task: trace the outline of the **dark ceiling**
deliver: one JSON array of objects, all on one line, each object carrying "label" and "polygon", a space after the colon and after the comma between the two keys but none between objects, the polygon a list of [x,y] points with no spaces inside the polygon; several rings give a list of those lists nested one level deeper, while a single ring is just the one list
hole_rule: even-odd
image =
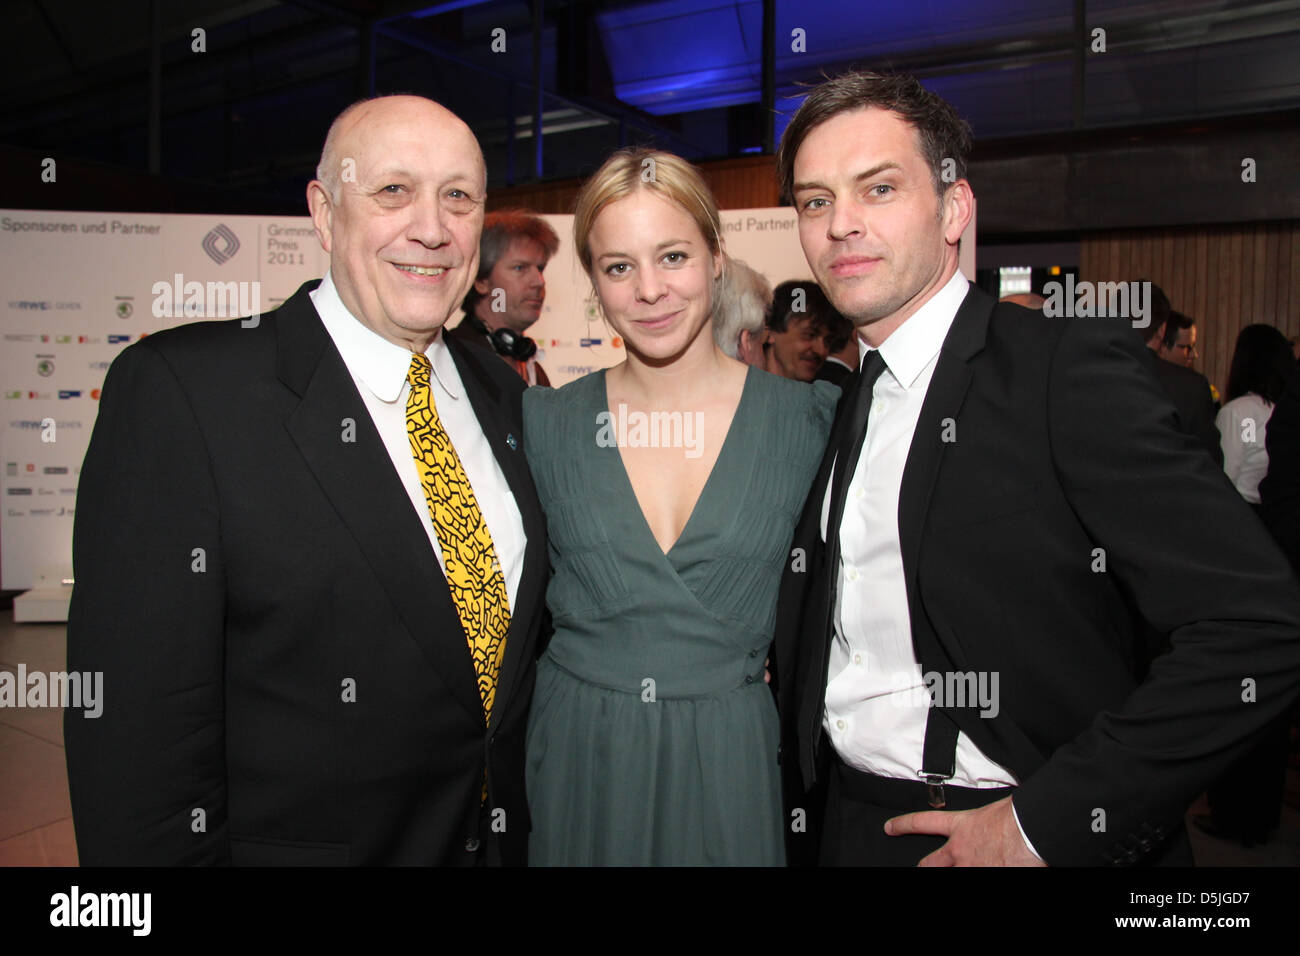
[{"label": "dark ceiling", "polygon": [[[475,128],[488,158],[490,182],[497,185],[582,175],[622,142],[649,141],[696,159],[763,151],[766,127],[762,96],[762,3],[677,0],[605,3],[557,0],[535,3],[475,0],[438,3],[371,0],[113,0],[14,0],[6,4],[6,67],[0,82],[0,143],[17,149],[156,174],[280,203],[299,203],[330,120],[347,103],[369,92],[422,92],[448,105]],[[910,69],[970,119],[979,142],[1169,122],[1282,113],[1300,108],[1300,0],[1231,3],[1226,0],[906,0],[835,2],[776,0],[774,105],[777,135],[802,83],[848,65]],[[532,131],[539,105],[543,136],[540,152]],[[1105,52],[1096,51],[1095,29],[1105,30]],[[204,51],[196,51],[195,29],[204,30]],[[156,38],[158,83],[151,83]]]}]

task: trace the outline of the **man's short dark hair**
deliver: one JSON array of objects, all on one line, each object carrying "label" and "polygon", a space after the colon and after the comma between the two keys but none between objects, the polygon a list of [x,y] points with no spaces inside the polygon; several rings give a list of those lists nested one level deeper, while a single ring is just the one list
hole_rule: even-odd
[{"label": "man's short dark hair", "polygon": [[[547,260],[554,256],[559,247],[559,237],[551,226],[532,212],[522,209],[508,209],[488,213],[485,217],[480,242],[480,257],[476,281],[488,278],[495,266],[507,250],[511,242],[517,239],[527,239],[537,242],[545,251]],[[484,297],[471,286],[462,303],[461,309],[467,313],[472,313],[477,301]]]},{"label": "man's short dark hair", "polygon": [[[967,177],[967,160],[972,144],[970,127],[943,98],[925,89],[916,78],[908,74],[884,74],[868,71],[852,71],[826,80],[814,88],[800,106],[783,134],[777,157],[777,174],[782,201],[789,203],[793,198],[793,166],[796,155],[805,138],[816,127],[839,114],[874,107],[896,112],[917,131],[922,153],[929,165],[936,194],[942,197],[951,183]],[[947,182],[943,174],[945,160],[952,160],[952,169]]]},{"label": "man's short dark hair", "polygon": [[826,343],[829,354],[835,354],[845,348],[854,335],[855,329],[853,322],[833,308],[827,318],[827,326]]},{"label": "man's short dark hair", "polygon": [[1178,335],[1181,330],[1190,329],[1195,323],[1195,319],[1177,311],[1171,311],[1166,327],[1163,339],[1163,345],[1166,350],[1172,349],[1177,343]]},{"label": "man's short dark hair", "polygon": [[838,315],[819,285],[811,280],[789,280],[778,285],[774,290],[772,302],[767,315],[767,325],[773,332],[782,333],[788,331],[790,321],[811,320],[814,328],[831,329],[831,315]]},{"label": "man's short dark hair", "polygon": [[1162,289],[1153,282],[1143,279],[1138,283],[1149,282],[1151,291],[1149,308],[1150,312],[1149,321],[1146,327],[1141,330],[1145,342],[1149,344],[1160,331],[1161,327],[1168,324],[1172,310],[1170,301]]}]

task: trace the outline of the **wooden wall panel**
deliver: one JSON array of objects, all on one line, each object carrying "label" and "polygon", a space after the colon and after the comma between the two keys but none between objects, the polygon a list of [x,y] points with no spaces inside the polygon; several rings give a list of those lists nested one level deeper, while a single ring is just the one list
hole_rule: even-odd
[{"label": "wooden wall panel", "polygon": [[1300,221],[1289,221],[1195,228],[1132,230],[1083,236],[1080,246],[1080,279],[1096,282],[1148,278],[1162,287],[1175,308],[1197,319],[1199,356],[1196,366],[1223,392],[1236,336],[1244,326],[1258,322],[1275,325],[1289,337],[1300,335]]}]

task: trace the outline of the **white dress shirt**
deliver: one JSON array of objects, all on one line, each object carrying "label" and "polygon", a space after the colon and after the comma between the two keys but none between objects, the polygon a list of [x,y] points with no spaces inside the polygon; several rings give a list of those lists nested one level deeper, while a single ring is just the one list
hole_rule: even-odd
[{"label": "white dress shirt", "polygon": [[1268,457],[1265,445],[1266,425],[1275,407],[1255,393],[1248,393],[1227,402],[1216,415],[1216,424],[1219,430],[1224,457],[1224,471],[1243,498],[1253,504],[1260,504],[1259,485],[1268,471]]},{"label": "white dress shirt", "polygon": [[[823,723],[837,752],[850,767],[879,776],[918,781],[930,700],[914,650],[898,527],[899,492],[912,438],[943,342],[969,288],[960,271],[886,339],[879,350],[887,366],[875,384],[866,438],[848,486],[840,532],[840,562]],[[975,788],[1014,786],[1019,782],[1009,771],[988,759],[964,733],[959,735],[953,785]],[[825,542],[830,493],[829,482],[820,517],[822,538]],[[860,357],[871,349],[859,338]]]},{"label": "white dress shirt", "polygon": [[[443,553],[436,534],[407,433],[406,404],[410,389],[407,379],[413,353],[387,340],[356,319],[342,301],[329,273],[309,296],[354,381],[432,547],[440,567],[446,574]],[[430,387],[433,404],[463,466],[486,523],[505,578],[510,606],[514,607],[523,564],[526,539],[518,505],[475,414],[441,331],[425,352],[431,363]]]}]

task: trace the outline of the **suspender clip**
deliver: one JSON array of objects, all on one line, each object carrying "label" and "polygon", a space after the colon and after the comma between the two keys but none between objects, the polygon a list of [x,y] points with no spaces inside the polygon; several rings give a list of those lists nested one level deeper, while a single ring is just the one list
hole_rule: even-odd
[{"label": "suspender clip", "polygon": [[923,770],[917,772],[918,776],[922,777],[927,787],[927,796],[930,807],[934,809],[942,809],[947,805],[943,785],[946,780],[951,779],[951,775],[943,775],[932,773],[928,773]]}]

